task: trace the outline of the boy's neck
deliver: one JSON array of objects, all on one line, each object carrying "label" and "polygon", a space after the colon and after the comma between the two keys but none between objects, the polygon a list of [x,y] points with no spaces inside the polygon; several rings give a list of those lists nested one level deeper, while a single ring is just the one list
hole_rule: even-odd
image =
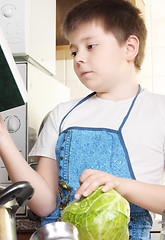
[{"label": "boy's neck", "polygon": [[131,82],[129,82],[121,84],[117,85],[119,86],[114,86],[109,90],[105,92],[97,92],[97,97],[98,97],[105,100],[118,101],[126,99],[133,97],[137,94],[139,88],[139,84],[135,81]]}]

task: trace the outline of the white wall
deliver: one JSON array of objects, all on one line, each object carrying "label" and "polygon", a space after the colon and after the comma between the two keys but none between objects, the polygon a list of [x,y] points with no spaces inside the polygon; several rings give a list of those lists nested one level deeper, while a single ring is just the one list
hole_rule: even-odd
[{"label": "white wall", "polygon": [[80,81],[76,75],[73,69],[73,59],[68,48],[62,49],[63,48],[56,50],[56,79],[57,79],[62,83],[66,85],[66,86],[70,88],[70,99],[78,99],[83,97],[90,93],[91,91],[86,88]]},{"label": "white wall", "polygon": [[165,1],[156,0],[158,1],[150,0],[152,1],[147,1],[146,6],[145,17],[148,34],[145,59],[143,64],[141,73],[138,74],[138,79],[142,86],[156,93],[165,94],[165,65],[164,61],[165,51],[165,16],[164,12],[165,6]]},{"label": "white wall", "polygon": [[[165,8],[165,0],[145,0],[146,4],[145,11],[145,17],[148,34],[145,59],[143,64],[141,73],[138,75],[138,79],[144,88],[145,87],[154,93],[165,94],[165,63],[164,59],[165,53],[165,16],[164,12]],[[161,228],[161,224],[157,223],[161,219],[161,215],[156,215],[156,220],[154,223],[153,230],[157,230]],[[156,240],[160,239],[160,235],[158,234],[153,234],[152,236],[152,240]]]},{"label": "white wall", "polygon": [[70,89],[58,81],[53,77],[46,74],[32,65],[28,63],[28,82],[29,98],[28,109],[29,123],[29,127],[36,130],[38,132],[41,123],[44,118],[48,112],[49,112],[60,103],[63,102],[68,101],[70,98]]}]

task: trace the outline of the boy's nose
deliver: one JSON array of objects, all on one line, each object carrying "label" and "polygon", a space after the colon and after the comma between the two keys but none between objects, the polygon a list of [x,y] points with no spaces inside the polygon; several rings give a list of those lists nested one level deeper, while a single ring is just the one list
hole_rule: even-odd
[{"label": "boy's nose", "polygon": [[76,63],[81,64],[86,62],[87,60],[86,56],[84,55],[86,54],[80,53],[82,54],[78,53],[77,54],[75,58]]}]

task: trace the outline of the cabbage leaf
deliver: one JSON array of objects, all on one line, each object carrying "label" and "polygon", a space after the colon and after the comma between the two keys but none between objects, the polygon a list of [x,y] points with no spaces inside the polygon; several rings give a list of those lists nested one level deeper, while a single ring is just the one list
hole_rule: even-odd
[{"label": "cabbage leaf", "polygon": [[68,205],[62,212],[62,221],[70,223],[77,227],[79,234],[79,240],[129,240],[128,224],[130,219],[130,206],[127,200],[121,196],[118,192],[113,189],[105,193],[101,192],[102,185],[99,188],[87,197],[83,197],[79,200],[75,200]]}]

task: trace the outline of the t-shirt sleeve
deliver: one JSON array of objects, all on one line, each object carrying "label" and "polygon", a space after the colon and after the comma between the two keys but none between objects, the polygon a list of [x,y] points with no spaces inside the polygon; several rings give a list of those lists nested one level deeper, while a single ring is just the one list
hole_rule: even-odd
[{"label": "t-shirt sleeve", "polygon": [[56,107],[49,115],[42,129],[36,142],[29,154],[29,157],[35,158],[40,156],[56,159],[55,150],[56,145],[58,137],[59,132],[58,125],[58,121],[57,117],[58,113],[58,108]]},{"label": "t-shirt sleeve", "polygon": [[34,146],[30,152],[29,155],[29,157],[31,157],[36,160],[38,160],[38,157],[41,156],[51,158],[56,160],[56,156],[55,151],[56,146],[59,135],[59,128],[61,121],[63,118],[68,112],[79,100],[72,100],[72,101],[61,103],[50,112],[48,117],[45,123]]}]

